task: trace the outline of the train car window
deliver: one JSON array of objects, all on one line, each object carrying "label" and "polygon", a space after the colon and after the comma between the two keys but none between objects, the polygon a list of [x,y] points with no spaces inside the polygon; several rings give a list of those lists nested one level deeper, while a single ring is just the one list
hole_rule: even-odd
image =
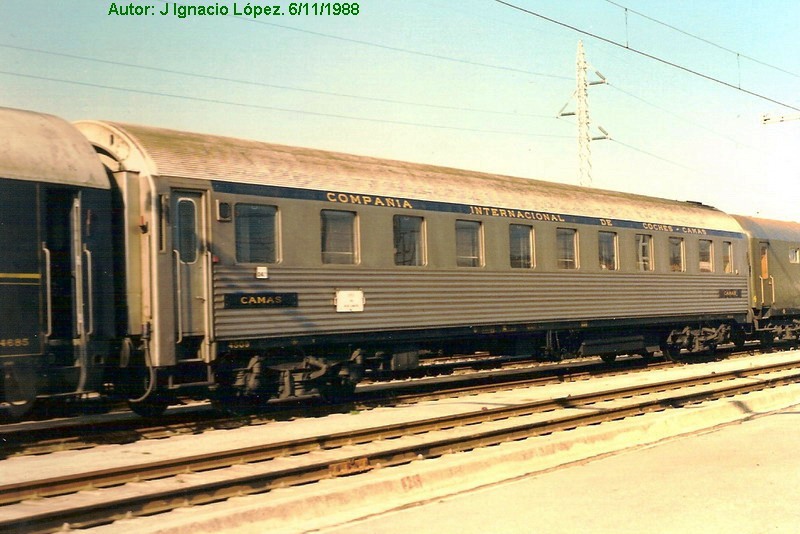
[{"label": "train car window", "polygon": [[159,195],[159,201],[157,205],[157,214],[159,222],[158,229],[159,251],[164,253],[167,249],[167,229],[169,225],[169,196],[161,194],[163,195]]},{"label": "train car window", "polygon": [[669,237],[669,244],[670,270],[673,272],[683,272],[685,269],[685,261],[684,242],[683,238],[675,237]]},{"label": "train car window", "polygon": [[639,271],[654,271],[653,252],[653,242],[652,235],[644,234],[636,234],[635,240],[637,255],[637,263]]},{"label": "train car window", "polygon": [[769,244],[764,242],[760,243],[760,253],[761,275],[761,279],[769,279],[769,269],[768,254]]},{"label": "train car window", "polygon": [[564,269],[578,269],[578,256],[577,252],[578,244],[578,233],[576,229],[564,228],[557,228],[557,263],[559,268]]},{"label": "train car window", "polygon": [[321,210],[321,243],[322,263],[327,264],[357,264],[358,258],[356,224],[356,212],[329,210]]},{"label": "train car window", "polygon": [[713,257],[714,253],[713,248],[713,241],[701,239],[699,242],[699,268],[700,272],[714,272]]},{"label": "train car window", "polygon": [[481,267],[483,263],[482,224],[478,221],[456,220],[456,247],[457,265],[460,267]]},{"label": "train car window", "polygon": [[217,220],[221,222],[230,222],[232,219],[231,208],[231,204],[227,202],[222,202],[217,199]]},{"label": "train car window", "polygon": [[733,247],[731,242],[723,241],[723,269],[724,273],[729,274],[733,273],[734,269],[733,264]]},{"label": "train car window", "polygon": [[790,263],[796,264],[800,264],[800,249],[798,248],[794,248],[796,249],[791,249],[789,253],[789,259]]},{"label": "train car window", "polygon": [[277,207],[268,205],[236,203],[235,210],[236,258],[239,263],[275,263],[277,259]]},{"label": "train car window", "polygon": [[534,248],[533,243],[533,228],[527,225],[509,224],[509,231],[510,253],[510,266],[513,268],[533,268],[535,264]]},{"label": "train car window", "polygon": [[420,266],[425,265],[425,248],[423,228],[424,219],[422,217],[399,215],[395,215],[393,222],[394,246],[394,259],[395,265],[404,266]]},{"label": "train car window", "polygon": [[598,235],[599,265],[602,270],[617,270],[618,266],[617,261],[617,234],[613,232],[600,231]]},{"label": "train car window", "polygon": [[181,262],[186,263],[192,263],[196,261],[197,257],[196,209],[194,201],[187,199],[179,199],[177,206],[177,248]]}]

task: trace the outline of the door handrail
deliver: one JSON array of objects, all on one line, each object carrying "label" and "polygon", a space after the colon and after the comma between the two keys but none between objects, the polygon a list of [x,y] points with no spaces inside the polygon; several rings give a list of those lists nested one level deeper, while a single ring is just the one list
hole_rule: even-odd
[{"label": "door handrail", "polygon": [[764,285],[765,280],[769,280],[769,283],[771,287],[771,291],[772,297],[770,305],[774,305],[776,301],[775,287],[775,283],[774,276],[770,276],[766,277],[759,277],[760,281],[761,291],[761,304],[763,307],[766,303],[766,294],[765,290]]},{"label": "door handrail", "polygon": [[176,285],[176,295],[177,327],[178,337],[176,341],[176,344],[182,343],[183,335],[182,322],[183,318],[182,301],[182,289],[181,266],[180,252],[176,249],[173,249],[173,254],[176,260],[175,263],[176,279],[175,277]]},{"label": "door handrail", "polygon": [[772,300],[771,304],[774,305],[776,301],[775,292],[775,284],[774,277],[770,275],[770,279],[772,291]]},{"label": "door handrail", "polygon": [[52,334],[53,330],[52,303],[52,284],[51,261],[51,252],[47,247],[47,243],[42,241],[42,248],[45,258],[45,274],[46,294],[47,316],[47,329],[45,333],[45,338],[49,338]]},{"label": "door handrail", "polygon": [[88,290],[88,297],[89,327],[85,334],[86,336],[90,336],[94,334],[94,309],[93,302],[94,298],[93,293],[93,264],[92,253],[84,243],[83,252],[87,259],[86,270],[86,275]]},{"label": "door handrail", "polygon": [[204,291],[205,329],[206,344],[209,345],[213,342],[215,337],[213,329],[213,319],[212,315],[213,307],[213,254],[208,247],[205,254],[206,258]]}]

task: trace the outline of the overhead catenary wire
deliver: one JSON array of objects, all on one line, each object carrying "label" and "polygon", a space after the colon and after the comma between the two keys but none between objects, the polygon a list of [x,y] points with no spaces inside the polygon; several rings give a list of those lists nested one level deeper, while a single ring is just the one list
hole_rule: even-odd
[{"label": "overhead catenary wire", "polygon": [[[103,84],[5,71],[0,71],[1,75],[14,76],[39,80],[143,95],[242,107],[323,117],[406,126],[501,135],[563,139],[570,139],[574,136],[564,135],[544,134],[502,130],[491,130],[387,119],[382,119],[330,113],[318,112],[216,99],[122,87],[117,87]],[[143,69],[153,71],[251,85],[284,88],[289,87],[248,81],[133,64],[123,62],[11,45],[0,43],[0,47],[44,54],[119,66]],[[669,159],[614,139],[620,145],[653,158],[690,170],[694,170]],[[517,113],[489,110],[480,110],[472,108],[458,108],[449,106],[444,109],[515,115]],[[427,104],[366,97],[371,100],[428,107]],[[296,89],[303,91],[326,94],[333,96],[348,96],[354,98],[359,96],[312,90]],[[522,114],[518,115],[552,119],[558,119],[550,115]],[[635,96],[616,87],[614,88],[635,98]],[[429,107],[439,107],[434,104]]]},{"label": "overhead catenary wire", "polygon": [[353,99],[383,103],[396,104],[437,109],[492,114],[521,116],[553,119],[551,115],[540,115],[514,111],[505,111],[427,103],[334,92],[316,89],[285,85],[267,83],[185,71],[160,67],[140,65],[133,63],[54,51],[13,45],[6,43],[0,43],[0,48],[40,54],[95,63],[143,70],[165,74],[184,76],[214,81],[269,88],[319,95]]},{"label": "overhead catenary wire", "polygon": [[398,120],[357,116],[323,112],[319,112],[232,101],[138,89],[127,87],[120,87],[88,82],[13,72],[0,70],[0,75],[19,77],[30,79],[75,85],[80,86],[152,96],[248,108],[299,114],[321,117],[343,119],[357,121],[439,129],[514,136],[552,138],[557,139],[572,139],[572,136],[526,132],[507,130],[492,130]]},{"label": "overhead catenary wire", "polygon": [[723,51],[736,55],[737,59],[742,58],[747,60],[775,70],[794,77],[800,78],[800,74],[788,70],[766,62],[718,44],[710,40],[689,32],[670,24],[635,10],[611,0],[605,0],[606,2],[624,10],[626,14],[626,22],[627,20],[627,13],[632,13],[640,17],[702,42]]},{"label": "overhead catenary wire", "polygon": [[[448,110],[539,118],[554,119],[558,118],[551,115],[535,114],[513,111],[506,111],[454,106],[450,106],[349,94],[245,80],[158,67],[141,65],[125,62],[94,57],[19,46],[6,43],[0,43],[0,47],[25,52],[29,52],[65,58],[163,73],[247,85],[302,92],[327,96],[340,97],[385,103],[423,107]],[[645,99],[621,88],[614,84],[608,84],[614,89],[628,96],[687,122],[692,125],[739,144],[737,140],[683,117]],[[165,96],[183,99],[182,95],[169,95],[156,92],[147,92],[154,96]],[[445,125],[428,125],[421,123],[415,123],[420,127],[443,128],[452,128]],[[272,108],[278,110],[303,113],[303,110],[290,110],[282,108]],[[217,101],[218,104],[236,105],[234,102]],[[67,80],[51,79],[56,82],[73,83]],[[552,136],[556,138],[565,138],[568,136]],[[115,90],[124,90],[121,88],[107,88]],[[362,120],[353,116],[352,120]],[[23,77],[32,77],[27,75],[19,74]],[[6,71],[6,75],[14,75]],[[74,82],[80,85],[84,82]],[[101,87],[98,83],[93,86]],[[482,131],[476,129],[468,131]],[[194,97],[185,97],[190,100]]]},{"label": "overhead catenary wire", "polygon": [[[527,71],[515,68],[481,63],[417,51],[354,39],[303,29],[242,17],[234,17],[239,19],[280,28],[352,43],[375,47],[381,49],[450,61],[476,66],[523,73],[552,78],[572,81],[571,77],[548,74],[534,71]],[[620,44],[548,18],[533,12],[529,12],[532,15],[539,16],[544,19],[585,34],[590,37],[599,39],[636,53],[693,73],[692,70]],[[612,139],[619,145],[647,156],[693,172],[697,171],[673,160],[668,159],[630,144]],[[799,109],[791,106],[725,82],[700,73],[695,74],[733,88],[793,109]],[[528,12],[528,11],[513,4],[500,0],[495,1],[521,11]],[[569,138],[569,136],[555,136],[561,138]]]},{"label": "overhead catenary wire", "polygon": [[525,14],[530,15],[571,30],[608,44],[619,47],[644,57],[710,81],[730,88],[789,109],[800,111],[800,108],[793,105],[739,86],[668,60],[618,42],[614,40],[555,19],[534,11],[504,0],[493,0],[497,3],[501,4]]},{"label": "overhead catenary wire", "polygon": [[[524,74],[540,77],[572,81],[571,77],[518,68],[505,65],[486,63],[432,53],[347,37],[270,22],[240,15],[230,14],[226,16],[241,21],[279,28],[283,30],[301,33],[354,44],[411,55],[477,67],[509,72]],[[165,0],[157,0],[163,3],[169,3]]]},{"label": "overhead catenary wire", "polygon": [[[514,131],[490,130],[421,123],[345,115],[292,109],[207,98],[136,89],[128,87],[118,87],[93,83],[5,71],[0,70],[0,75],[20,77],[42,81],[54,82],[143,95],[178,99],[208,103],[292,113],[303,114],[322,117],[391,124],[405,126],[429,128],[491,134],[573,140],[575,136],[567,135],[544,134]],[[658,160],[692,171],[696,170],[669,159],[610,137],[616,144]]]},{"label": "overhead catenary wire", "polygon": [[[540,133],[531,133],[463,127],[453,125],[431,124],[374,117],[362,117],[332,113],[308,111],[286,107],[253,104],[176,94],[119,87],[105,86],[88,82],[50,78],[54,82],[68,83],[117,91],[127,91],[133,93],[203,102],[284,112],[368,122],[482,133],[548,138],[572,139],[572,136],[563,136]],[[528,116],[552,119],[552,115],[540,115],[452,106],[369,97],[354,94],[336,93],[309,88],[283,86],[188,72],[132,64],[55,52],[56,55],[102,62],[119,66],[135,68],[146,68],[155,71],[179,75],[204,77],[210,79],[225,82],[247,84],[335,97],[351,98],[379,102],[472,112]],[[241,19],[250,22],[261,23],[291,31],[296,31],[322,37],[374,47],[381,49],[467,64],[473,66],[512,71],[557,79],[571,80],[572,78],[504,66],[481,63],[403,48],[388,46],[377,43],[338,36],[249,19]],[[624,143],[618,144],[655,158],[680,166],[676,162]],[[43,53],[50,52],[31,49],[26,49]],[[34,76],[18,73],[18,75],[29,77]],[[16,75],[6,71],[7,75]],[[36,79],[48,79],[43,76]]]},{"label": "overhead catenary wire", "polygon": [[673,159],[663,156],[657,154],[624,141],[619,140],[616,136],[611,136],[601,128],[600,129],[604,135],[602,139],[611,141],[612,143],[654,159],[667,163],[675,167],[690,171],[698,175],[711,176],[706,173],[696,168],[690,167]]},{"label": "overhead catenary wire", "polygon": [[707,174],[694,168],[685,165],[676,161],[659,155],[619,140],[613,137],[609,137],[608,140],[630,150],[640,153],[649,157],[683,169],[708,176]]},{"label": "overhead catenary wire", "polygon": [[608,82],[607,85],[612,89],[630,98],[660,111],[692,126],[710,133],[716,136],[727,140],[739,146],[747,146],[745,143],[698,122],[690,119],[663,106],[655,103],[630,91],[622,88],[615,83]]}]

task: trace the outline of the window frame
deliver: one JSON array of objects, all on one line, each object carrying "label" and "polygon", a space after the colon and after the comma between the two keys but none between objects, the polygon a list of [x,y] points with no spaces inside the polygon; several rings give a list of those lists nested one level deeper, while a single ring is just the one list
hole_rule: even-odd
[{"label": "window frame", "polygon": [[734,274],[735,270],[734,260],[734,256],[733,241],[722,241],[722,250],[723,272],[725,274]]},{"label": "window frame", "polygon": [[[576,270],[580,269],[579,233],[577,228],[572,228],[556,227],[556,260],[557,268],[563,270]],[[572,243],[571,247],[572,259],[566,257],[562,258],[562,235],[565,235],[564,232],[569,232],[572,238],[563,244]]]},{"label": "window frame", "polygon": [[[668,236],[668,251],[670,272],[686,272],[685,240],[683,237],[673,236]],[[678,243],[678,248],[680,264],[678,269],[675,269],[673,250],[673,244]]]},{"label": "window frame", "polygon": [[[456,219],[455,224],[455,241],[456,263],[456,267],[477,268],[485,267],[485,261],[484,226],[481,221],[462,219]],[[473,251],[478,254],[467,256],[461,255],[460,244],[460,236],[464,235],[459,231],[467,228],[472,228],[477,231],[471,232],[474,236],[471,240],[472,241]],[[469,264],[462,262],[465,259],[469,260]]]},{"label": "window frame", "polygon": [[[277,205],[254,202],[235,202],[233,209],[235,257],[237,263],[244,264],[275,264],[280,262],[281,257],[280,250],[280,210]],[[270,262],[269,258],[264,260],[258,259],[241,260],[240,255],[240,231],[241,227],[240,218],[248,218],[240,213],[240,207],[245,208],[257,207],[272,208],[272,238],[273,258]],[[252,239],[248,243],[248,247],[252,249]],[[249,252],[250,259],[254,255]]]},{"label": "window frame", "polygon": [[[322,209],[320,212],[320,244],[321,260],[323,265],[356,265],[360,264],[360,251],[359,218],[357,212],[348,210]],[[350,230],[349,235],[350,251],[326,250],[326,240],[328,244],[334,244],[337,242],[332,239],[326,239],[326,222],[334,219],[326,219],[326,214],[331,214],[346,215],[350,217]],[[329,261],[329,259],[338,258],[351,258],[351,261]],[[337,231],[330,234],[335,238]]]},{"label": "window frame", "polygon": [[[198,260],[199,254],[198,249],[199,237],[197,231],[199,208],[194,198],[179,198],[175,204],[176,218],[175,228],[177,231],[174,237],[175,243],[174,249],[178,251],[178,258],[181,263],[186,264],[195,264]],[[185,219],[186,213],[183,208],[185,206],[191,206],[191,224],[186,224],[187,220]]]},{"label": "window frame", "polygon": [[[392,219],[393,231],[393,260],[395,266],[406,267],[423,267],[427,265],[427,248],[426,225],[425,217],[413,215],[395,214]],[[398,221],[409,220],[415,220],[419,221],[419,225],[415,232],[417,236],[414,240],[414,253],[415,263],[398,263]],[[410,235],[414,235],[413,229]]]},{"label": "window frame", "polygon": [[[654,242],[654,238],[652,234],[644,234],[636,233],[634,239],[636,250],[636,256],[637,268],[639,272],[651,272],[655,271]],[[642,251],[646,249],[642,247],[646,247],[647,252],[646,263]],[[644,239],[640,240],[640,238],[646,238],[646,244]]]},{"label": "window frame", "polygon": [[[711,273],[715,272],[714,251],[714,244],[713,240],[707,239],[698,239],[698,270],[702,273]],[[703,261],[704,251],[704,246],[708,247],[707,253],[708,261]],[[707,263],[707,266],[703,265]]]},{"label": "window frame", "polygon": [[[598,258],[599,268],[603,271],[619,271],[619,265],[618,232],[602,230],[598,232]],[[603,258],[604,246],[602,238],[604,236],[611,236],[611,251],[612,255],[610,259],[612,260],[611,268],[607,266],[607,258]]]},{"label": "window frame", "polygon": [[[509,223],[509,264],[512,269],[532,269],[536,267],[535,248],[535,228],[531,225]],[[524,261],[522,253],[519,256],[518,265],[515,265],[515,260],[514,251],[523,248],[521,247],[515,248],[515,240],[519,243],[527,243],[527,262]],[[527,240],[524,235],[519,239],[512,235],[515,228],[527,230]]]}]

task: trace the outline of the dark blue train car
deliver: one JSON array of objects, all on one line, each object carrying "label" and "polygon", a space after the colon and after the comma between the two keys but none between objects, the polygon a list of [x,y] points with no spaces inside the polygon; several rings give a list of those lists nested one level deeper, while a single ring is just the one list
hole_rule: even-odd
[{"label": "dark blue train car", "polygon": [[0,370],[0,416],[19,417],[28,411],[37,397],[74,397],[100,390],[103,385],[103,370],[114,330],[114,302],[111,238],[111,192],[108,178],[92,147],[68,122],[50,115],[0,108]]}]

